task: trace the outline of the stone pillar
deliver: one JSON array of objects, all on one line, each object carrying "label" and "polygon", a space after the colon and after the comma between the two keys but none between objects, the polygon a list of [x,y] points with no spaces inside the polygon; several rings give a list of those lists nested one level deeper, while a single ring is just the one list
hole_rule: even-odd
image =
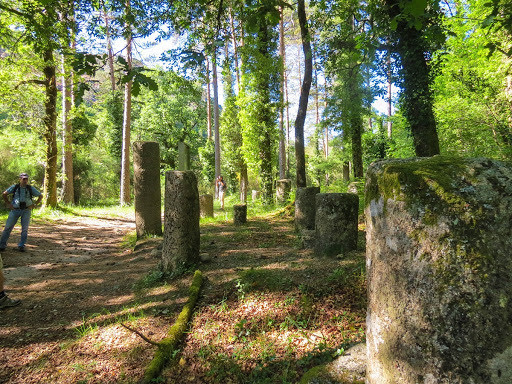
[{"label": "stone pillar", "polygon": [[185,171],[190,170],[190,150],[189,146],[185,143],[181,141],[178,144],[178,170],[181,171]]},{"label": "stone pillar", "polygon": [[209,194],[205,194],[207,195],[200,195],[199,197],[200,211],[200,216],[201,218],[210,217],[214,217],[214,202],[213,195]]},{"label": "stone pillar", "polygon": [[261,195],[260,191],[254,190],[252,190],[252,199],[253,201],[258,200],[260,199]]},{"label": "stone pillar", "polygon": [[199,213],[199,197],[196,177],[192,171],[166,171],[165,192],[164,233],[162,255],[162,264],[164,271],[172,271],[176,269],[196,263],[200,260],[199,252],[200,248]]},{"label": "stone pillar", "polygon": [[316,194],[320,193],[320,187],[304,187],[302,188],[297,188],[296,192],[295,205],[295,223],[296,229],[300,232],[303,230],[315,230],[315,198]]},{"label": "stone pillar", "polygon": [[289,179],[280,179],[282,180],[277,180],[276,185],[276,192],[277,202],[280,203],[284,203],[288,200],[291,188],[291,180]]},{"label": "stone pillar", "polygon": [[162,235],[161,200],[160,173],[160,163],[159,144],[156,142],[146,142],[138,141],[133,144],[134,179],[135,211],[135,220],[137,237],[140,238],[146,234],[155,235]]},{"label": "stone pillar", "polygon": [[319,255],[331,256],[357,249],[358,229],[358,213],[359,199],[357,195],[348,193],[322,193],[316,195],[315,236],[316,236],[315,247],[315,253]]},{"label": "stone pillar", "polygon": [[369,384],[392,383],[471,383],[475,384],[512,383],[512,164],[486,159],[465,159],[436,156],[426,159],[390,160],[374,163],[367,171],[366,197],[368,298],[367,327],[368,363],[367,380]]},{"label": "stone pillar", "polygon": [[234,224],[237,225],[245,224],[247,221],[247,205],[245,204],[237,204],[239,205],[234,205]]}]

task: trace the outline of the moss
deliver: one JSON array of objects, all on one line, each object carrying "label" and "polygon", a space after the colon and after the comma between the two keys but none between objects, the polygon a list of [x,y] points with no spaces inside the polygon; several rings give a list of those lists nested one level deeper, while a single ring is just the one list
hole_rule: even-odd
[{"label": "moss", "polygon": [[187,302],[178,317],[174,325],[168,330],[168,336],[158,343],[158,348],[152,360],[145,371],[143,383],[149,383],[154,379],[159,376],[164,367],[171,358],[173,351],[177,349],[178,345],[186,331],[188,323],[192,315],[194,307],[198,299],[201,286],[203,281],[203,277],[201,271],[197,270],[194,275],[192,283],[189,289],[189,298]]}]

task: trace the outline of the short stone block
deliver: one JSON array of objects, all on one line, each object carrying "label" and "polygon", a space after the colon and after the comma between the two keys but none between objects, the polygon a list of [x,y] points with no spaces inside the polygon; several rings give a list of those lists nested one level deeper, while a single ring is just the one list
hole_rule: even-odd
[{"label": "short stone block", "polygon": [[295,225],[296,229],[300,232],[305,229],[308,230],[315,230],[315,216],[316,208],[315,198],[316,194],[320,193],[320,187],[305,187],[303,188],[297,188],[296,194],[295,205]]},{"label": "short stone block", "polygon": [[316,195],[316,204],[315,227],[316,234],[315,253],[319,255],[329,256],[333,256],[353,250],[357,249],[358,227],[358,213],[359,199],[357,195],[348,193],[323,193]]},{"label": "short stone block", "polygon": [[205,194],[207,195],[200,195],[199,197],[200,211],[200,217],[203,218],[210,217],[214,217],[214,202],[213,195],[209,194]]},{"label": "short stone block", "polygon": [[280,180],[276,180],[276,194],[277,202],[280,203],[284,203],[288,200],[291,189],[291,182],[293,182],[289,179],[284,179]]},{"label": "short stone block", "polygon": [[245,204],[237,204],[239,205],[234,205],[233,210],[234,208],[234,224],[237,225],[241,225],[246,223],[247,221],[247,205]]},{"label": "short stone block", "polygon": [[435,156],[431,158],[381,161],[373,164],[367,171],[366,196],[367,265],[368,287],[367,338],[368,353],[367,384],[445,383],[502,384],[512,382],[512,164],[486,159],[464,159],[452,157]]}]

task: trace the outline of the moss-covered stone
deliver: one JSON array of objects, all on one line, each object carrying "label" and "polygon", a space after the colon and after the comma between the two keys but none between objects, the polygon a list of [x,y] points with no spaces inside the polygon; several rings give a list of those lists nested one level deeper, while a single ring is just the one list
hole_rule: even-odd
[{"label": "moss-covered stone", "polygon": [[490,381],[494,374],[489,362],[512,345],[512,264],[510,258],[512,243],[512,166],[508,163],[486,159],[467,159],[437,156],[429,159],[391,160],[375,163],[368,171],[366,195],[367,246],[369,288],[368,341],[371,358],[369,383],[395,382],[400,383],[420,382],[439,383],[493,383],[499,381]]}]

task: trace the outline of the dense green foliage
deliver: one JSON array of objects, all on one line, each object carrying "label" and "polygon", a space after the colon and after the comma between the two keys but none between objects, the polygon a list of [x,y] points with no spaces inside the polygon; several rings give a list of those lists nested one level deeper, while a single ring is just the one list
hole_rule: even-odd
[{"label": "dense green foliage", "polygon": [[[191,147],[192,167],[199,177],[201,193],[210,193],[215,175],[215,145],[207,138],[206,79],[212,79],[205,66],[216,48],[216,61],[226,63],[220,81],[224,90],[220,119],[221,168],[231,193],[244,193],[248,186],[261,190],[266,203],[273,199],[278,157],[278,110],[285,98],[281,74],[283,66],[287,69],[287,81],[298,77],[296,65],[305,61],[287,49],[284,63],[278,53],[278,27],[281,6],[285,7],[285,44],[297,52],[301,42],[294,5],[271,1],[176,1],[157,8],[152,2],[135,2],[127,14],[124,1],[82,2],[23,1],[0,4],[0,164],[4,171],[0,177],[2,186],[14,182],[19,171],[29,171],[33,184],[40,188],[51,179],[46,192],[58,197],[51,184],[61,185],[61,105],[56,92],[60,93],[60,53],[73,56],[76,103],[71,112],[75,202],[85,204],[116,200],[119,190],[124,95],[119,90],[123,82],[134,81],[132,140],[155,140],[161,144],[161,171],[176,168],[178,141],[185,141]],[[310,104],[305,128],[307,182],[333,190],[343,190],[351,180],[362,178],[370,162],[383,158],[445,153],[508,159],[512,157],[512,47],[512,21],[509,2],[503,0],[446,2],[418,0],[372,0],[364,3],[350,0],[315,0],[305,4],[315,63],[314,85],[320,101]],[[115,58],[114,77],[118,90],[112,90],[107,63],[106,36],[123,39],[127,22],[136,38],[156,32],[162,40],[181,34],[180,44],[163,56],[170,68],[148,71],[137,59],[130,71],[121,55]],[[376,96],[387,97],[385,84],[390,78],[399,95],[394,95],[394,116],[386,116],[371,107]],[[289,95],[291,117],[299,94],[297,89]],[[69,48],[72,34],[77,33],[77,53]],[[321,118],[317,126],[311,122],[312,107]],[[291,149],[289,174],[294,176],[295,160]]]}]

